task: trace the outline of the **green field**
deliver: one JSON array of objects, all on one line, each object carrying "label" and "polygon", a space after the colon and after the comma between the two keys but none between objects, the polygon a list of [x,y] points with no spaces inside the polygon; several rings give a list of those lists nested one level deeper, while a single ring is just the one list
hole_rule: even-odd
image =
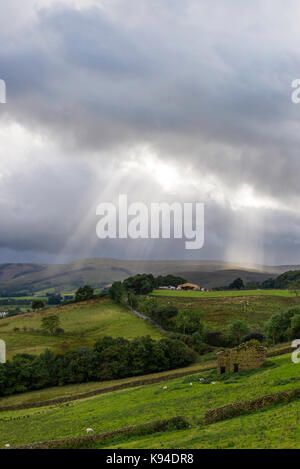
[{"label": "green field", "polygon": [[[112,445],[106,446],[104,448],[119,449],[128,449],[132,448],[139,449],[229,449],[299,449],[300,431],[299,419],[300,419],[299,401],[286,404],[282,404],[272,408],[261,411],[251,415],[243,416],[221,422],[205,427],[156,434],[145,437],[126,439],[120,438],[118,442],[114,441]],[[91,445],[91,448],[103,448],[103,446],[97,445]]]},{"label": "green field", "polygon": [[202,314],[204,323],[211,329],[216,329],[224,331],[232,319],[244,319],[253,330],[263,332],[265,324],[272,315],[285,311],[293,307],[300,307],[300,298],[279,296],[256,296],[244,297],[204,298],[194,297],[196,298],[177,297],[157,296],[156,298],[159,304],[176,306],[180,310],[192,309],[198,311]]},{"label": "green field", "polygon": [[269,296],[292,297],[296,297],[295,293],[288,290],[273,289],[271,290],[251,290],[229,291],[214,291],[208,292],[194,291],[172,290],[155,290],[152,294],[156,296],[178,297],[193,298],[217,298],[253,296]]},{"label": "green field", "polygon": [[49,401],[49,400],[74,396],[96,391],[108,389],[113,386],[127,384],[133,385],[141,381],[146,380],[160,378],[164,381],[171,375],[179,373],[193,373],[207,370],[216,367],[216,360],[211,361],[205,361],[184,368],[155,373],[142,376],[138,376],[109,381],[83,383],[60,386],[23,393],[0,398],[0,407],[4,407],[18,405]]},{"label": "green field", "polygon": [[[299,400],[204,427],[203,417],[206,410],[234,402],[248,400],[279,391],[300,388],[300,366],[292,363],[290,355],[271,358],[262,369],[233,375],[226,381],[216,375],[215,349],[209,354],[199,358],[199,362],[184,370],[190,370],[190,375],[179,378],[171,378],[169,374],[184,371],[177,370],[145,376],[105,382],[77,384],[40,390],[11,396],[0,399],[0,406],[27,404],[103,390],[112,386],[123,384],[134,386],[96,396],[43,407],[0,412],[0,448],[7,444],[16,445],[84,435],[87,427],[92,427],[97,434],[125,427],[181,415],[185,416],[191,425],[191,429],[138,437],[122,436],[105,444],[91,444],[90,448],[237,448],[258,448],[273,447],[300,448],[297,438],[300,434],[299,425],[300,419]],[[131,339],[138,336],[150,335],[155,339],[159,339],[165,334],[162,330],[148,322],[139,319],[125,308],[113,303],[107,298],[98,299],[51,308],[5,319],[0,321],[0,337],[6,341],[9,358],[17,353],[41,353],[46,347],[56,352],[64,352],[80,345],[91,345],[100,337],[107,335],[115,337],[122,336]],[[224,331],[233,318],[244,318],[252,330],[263,331],[265,322],[274,314],[300,305],[300,298],[280,294],[276,295],[262,295],[203,297],[186,297],[157,295],[157,300],[160,304],[177,306],[178,310],[193,309],[202,314],[203,320],[210,330],[216,329]],[[65,332],[62,336],[52,337],[40,331],[42,317],[51,313],[58,314]],[[160,383],[142,385],[134,382],[160,377]],[[200,384],[199,377],[208,378],[209,384]]]},{"label": "green field", "polygon": [[30,301],[37,300],[48,301],[48,298],[43,296],[23,296],[19,297],[0,297],[0,300],[12,300],[12,302],[15,300],[26,300]]},{"label": "green field", "polygon": [[[244,401],[281,390],[287,391],[300,387],[300,366],[292,363],[290,354],[272,359],[272,363],[262,369],[236,375],[227,382],[217,381],[215,372],[207,371],[187,377],[170,380],[162,383],[141,386],[69,403],[40,408],[0,413],[0,448],[6,443],[14,445],[60,438],[84,435],[86,428],[91,427],[98,433],[113,430],[131,425],[184,414],[192,426],[202,425],[205,410],[237,401]],[[240,417],[226,422],[179,434],[164,435],[164,444],[166,448],[187,447],[185,438],[190,438],[189,445],[193,443],[197,447],[208,447],[208,444],[222,446],[222,426],[229,429],[224,437],[224,447],[239,445],[239,433],[235,434],[234,424],[239,421]],[[258,422],[254,417],[259,414],[242,417],[249,426],[249,434],[242,437],[251,439],[251,435],[257,428]],[[285,427],[282,431],[273,429],[273,446],[280,443],[280,436]],[[217,384],[199,384],[199,376],[208,376]],[[149,447],[158,443],[154,436],[146,443],[141,442],[141,447]],[[258,423],[265,426],[268,422],[272,422],[273,416],[267,421],[262,414]],[[295,422],[297,412],[292,410],[292,426]],[[285,408],[296,409],[295,403],[291,403]],[[214,436],[210,444],[208,436],[210,431]],[[201,431],[206,437],[200,442],[202,433],[196,433]],[[163,390],[163,386],[167,386],[168,390]]]},{"label": "green field", "polygon": [[[139,319],[125,308],[115,305],[108,299],[97,299],[86,302],[51,308],[45,310],[33,312],[0,320],[0,338],[6,341],[8,359],[17,353],[41,353],[47,348],[57,352],[64,352],[80,345],[93,345],[98,338],[106,335],[114,337],[120,336],[130,339],[139,336],[151,335],[155,339],[160,339],[162,335],[161,330]],[[61,326],[66,332],[60,336],[45,335],[40,329],[42,316],[56,313],[61,319]],[[15,328],[20,329],[15,332]]]}]

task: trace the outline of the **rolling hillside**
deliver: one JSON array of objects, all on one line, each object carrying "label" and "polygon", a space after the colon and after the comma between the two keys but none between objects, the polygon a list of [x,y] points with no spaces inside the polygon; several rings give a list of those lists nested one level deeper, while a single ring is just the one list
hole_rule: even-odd
[{"label": "rolling hillside", "polygon": [[[107,432],[134,425],[183,414],[193,428],[182,431],[171,431],[167,433],[133,438],[121,435],[115,443],[108,441],[100,446],[91,440],[90,447],[147,448],[189,448],[290,447],[299,447],[299,433],[298,416],[299,400],[286,404],[278,404],[264,410],[263,414],[259,411],[206,426],[203,419],[206,410],[235,402],[248,400],[281,391],[290,391],[299,388],[299,365],[292,363],[290,355],[273,358],[264,368],[229,377],[225,380],[217,378],[215,371],[207,371],[175,379],[168,379],[164,382],[111,392],[106,394],[64,404],[60,404],[44,407],[0,412],[0,447],[7,443],[17,445],[55,439],[74,437],[84,435],[87,427],[93,428],[96,433]],[[207,377],[211,384],[200,384],[199,377]]]},{"label": "rolling hillside", "polygon": [[[202,319],[208,328],[225,331],[232,320],[237,319],[245,320],[252,330],[264,332],[265,323],[274,315],[284,312],[294,307],[299,308],[300,304],[300,297],[276,296],[272,290],[272,294],[267,296],[263,295],[244,296],[196,297],[184,297],[157,295],[156,298],[160,305],[170,306],[171,305],[176,307],[180,310],[193,310],[201,313]],[[172,292],[166,291],[167,294]],[[197,294],[197,292],[189,292]]]},{"label": "rolling hillside", "polygon": [[[142,321],[125,308],[114,304],[108,299],[96,299],[74,304],[29,313],[0,320],[0,338],[6,341],[8,359],[17,353],[41,353],[47,348],[57,352],[64,352],[73,349],[79,345],[93,345],[99,337],[108,336],[117,337],[121,336],[130,339],[135,337],[149,335],[156,339],[162,338],[161,330]],[[58,315],[65,333],[59,336],[46,335],[40,330],[42,317],[53,313]]]},{"label": "rolling hillside", "polygon": [[140,273],[151,273],[155,275],[165,275],[170,273],[182,276],[191,282],[195,282],[204,287],[209,287],[226,285],[240,275],[245,282],[252,281],[262,281],[291,269],[298,269],[300,266],[279,266],[271,267],[259,265],[241,265],[225,262],[215,261],[128,261],[98,258],[96,259],[82,259],[66,264],[47,265],[43,264],[0,264],[0,290],[18,292],[26,291],[31,293],[57,288],[61,291],[73,290],[86,283],[98,288],[117,280],[123,280],[127,277]]}]

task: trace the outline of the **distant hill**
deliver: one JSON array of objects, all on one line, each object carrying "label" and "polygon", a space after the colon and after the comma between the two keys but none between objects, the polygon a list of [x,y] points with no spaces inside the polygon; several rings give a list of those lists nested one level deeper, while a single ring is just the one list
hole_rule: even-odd
[{"label": "distant hill", "polygon": [[139,273],[150,273],[156,275],[177,274],[191,282],[199,284],[204,287],[212,287],[226,285],[233,281],[236,277],[242,277],[244,282],[253,281],[263,281],[271,277],[275,277],[280,274],[289,270],[300,270],[300,266],[276,266],[272,267],[253,264],[245,265],[220,261],[130,261],[105,258],[97,258],[93,259],[82,259],[66,264],[46,265],[48,264],[14,263],[0,265],[0,291],[12,291],[16,292],[27,291],[35,292],[52,288],[57,288],[64,291],[73,290],[86,283],[90,284],[95,288],[103,286],[117,280],[123,280],[127,277]]}]

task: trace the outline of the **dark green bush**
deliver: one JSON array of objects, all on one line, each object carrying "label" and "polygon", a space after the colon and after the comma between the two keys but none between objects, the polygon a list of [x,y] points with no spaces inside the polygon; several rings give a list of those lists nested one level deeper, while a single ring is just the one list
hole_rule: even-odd
[{"label": "dark green bush", "polygon": [[38,356],[23,354],[15,355],[13,360],[0,365],[0,396],[60,385],[109,380],[141,375],[183,367],[191,363],[193,359],[184,344],[178,340],[167,338],[155,342],[150,336],[137,338],[132,341],[121,338],[103,337],[95,343],[94,348],[86,347],[80,347],[60,355],[55,355],[49,350]]}]

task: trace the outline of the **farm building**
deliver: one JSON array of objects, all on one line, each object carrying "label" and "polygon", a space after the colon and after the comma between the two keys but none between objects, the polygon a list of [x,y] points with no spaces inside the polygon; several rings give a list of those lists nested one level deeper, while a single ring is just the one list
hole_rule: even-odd
[{"label": "farm building", "polygon": [[187,290],[196,291],[200,291],[200,287],[197,285],[189,283],[184,283],[186,284],[179,285],[177,288],[177,290]]},{"label": "farm building", "polygon": [[222,374],[228,372],[232,372],[237,373],[237,372],[260,368],[266,360],[267,349],[261,345],[258,341],[252,339],[251,341],[244,343],[233,349],[225,351],[222,351],[217,354],[217,360],[218,374]]}]

